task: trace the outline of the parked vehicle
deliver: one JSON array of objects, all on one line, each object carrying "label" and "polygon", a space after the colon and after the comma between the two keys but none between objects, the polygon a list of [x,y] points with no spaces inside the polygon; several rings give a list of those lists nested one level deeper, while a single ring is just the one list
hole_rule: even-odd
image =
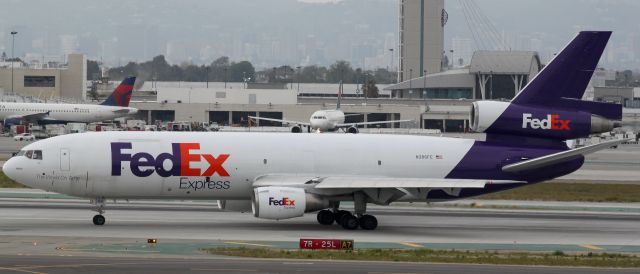
[{"label": "parked vehicle", "polygon": [[35,140],[35,136],[33,134],[29,133],[22,133],[14,136],[14,140],[17,141],[33,141]]}]

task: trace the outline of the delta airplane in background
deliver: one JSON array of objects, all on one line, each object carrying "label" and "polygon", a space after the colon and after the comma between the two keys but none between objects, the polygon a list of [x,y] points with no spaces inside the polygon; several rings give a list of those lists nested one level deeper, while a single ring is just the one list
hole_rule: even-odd
[{"label": "delta airplane in background", "polygon": [[285,124],[291,124],[295,125],[291,128],[291,132],[296,133],[301,133],[303,127],[306,127],[308,132],[315,131],[322,132],[335,131],[343,128],[348,133],[359,133],[358,126],[371,125],[388,124],[392,123],[409,122],[414,121],[412,120],[373,121],[369,122],[345,123],[345,117],[350,116],[365,115],[363,114],[346,114],[340,109],[343,90],[342,81],[339,86],[336,109],[332,110],[319,110],[314,112],[311,116],[308,122],[293,121],[287,120],[252,116],[248,116],[249,119],[270,121],[275,122],[279,122]]},{"label": "delta airplane in background", "polygon": [[87,104],[63,104],[41,103],[22,103],[0,102],[0,118],[5,126],[15,125],[24,123],[43,124],[65,124],[71,122],[75,122],[88,123],[109,120],[137,113],[137,109],[128,107],[136,77],[127,77],[120,84],[106,100],[99,105]]},{"label": "delta airplane in background", "polygon": [[[418,136],[264,133],[174,132],[99,132],[64,135],[39,141],[28,145],[4,164],[3,171],[10,178],[31,187],[92,199],[98,214],[93,217],[94,224],[103,225],[106,199],[218,199],[222,211],[252,211],[255,217],[276,220],[303,216],[306,212],[317,212],[317,221],[323,225],[338,224],[346,229],[376,229],[378,220],[367,212],[367,204],[387,205],[397,201],[434,202],[471,197],[541,182],[572,173],[582,166],[585,154],[617,145],[625,140],[616,140],[570,150],[564,141],[612,130],[621,119],[622,105],[580,100],[612,32],[584,31],[579,33],[511,102],[493,101],[478,101],[473,104],[470,119],[473,130],[486,133],[486,141],[456,138]],[[353,213],[340,208],[342,201],[354,201]]]}]

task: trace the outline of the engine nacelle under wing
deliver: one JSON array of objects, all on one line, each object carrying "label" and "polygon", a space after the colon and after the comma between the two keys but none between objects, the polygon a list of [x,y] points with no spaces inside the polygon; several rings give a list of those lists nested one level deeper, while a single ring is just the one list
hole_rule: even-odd
[{"label": "engine nacelle under wing", "polygon": [[23,124],[24,120],[22,117],[7,117],[9,118],[5,118],[3,122],[3,125],[8,127],[14,125],[19,125]]},{"label": "engine nacelle under wing", "polygon": [[355,126],[352,126],[347,129],[347,133],[355,134],[359,133],[359,129]]},{"label": "engine nacelle under wing", "polygon": [[329,201],[315,194],[306,193],[304,189],[300,188],[286,187],[259,187],[254,189],[254,197],[252,203],[252,208],[254,216],[260,218],[277,220],[297,217],[301,217],[306,212],[311,212],[327,208],[329,207]]}]

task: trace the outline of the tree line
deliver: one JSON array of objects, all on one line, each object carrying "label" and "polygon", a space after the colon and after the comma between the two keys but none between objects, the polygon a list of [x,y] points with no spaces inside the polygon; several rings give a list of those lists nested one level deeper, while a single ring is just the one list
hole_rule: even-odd
[{"label": "tree line", "polygon": [[[163,55],[159,55],[148,61],[140,63],[130,62],[124,66],[108,68],[108,76],[112,79],[122,79],[127,76],[134,75],[146,81],[151,80],[157,81],[216,82],[244,82],[295,83],[337,83],[341,81],[344,83],[359,84],[371,82],[387,84],[396,82],[396,73],[383,68],[372,70],[364,70],[360,68],[353,68],[348,61],[338,61],[328,67],[316,65],[293,67],[286,65],[256,71],[252,63],[248,61],[233,62],[226,56],[220,57],[208,65],[183,64],[179,65],[168,63]],[[96,80],[100,74],[100,67],[97,61],[89,60],[87,64],[87,74],[88,80]]]}]

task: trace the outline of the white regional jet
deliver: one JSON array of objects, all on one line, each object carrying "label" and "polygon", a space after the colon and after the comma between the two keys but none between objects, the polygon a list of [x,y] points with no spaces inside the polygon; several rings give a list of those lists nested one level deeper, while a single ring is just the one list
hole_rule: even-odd
[{"label": "white regional jet", "polygon": [[290,132],[297,133],[301,133],[303,127],[306,127],[308,132],[312,130],[320,132],[337,131],[335,130],[344,129],[348,133],[359,133],[358,126],[371,125],[385,124],[405,122],[410,122],[414,120],[402,120],[380,121],[365,122],[349,123],[345,123],[345,116],[352,116],[365,115],[363,114],[349,114],[347,115],[340,109],[342,96],[343,86],[341,82],[340,84],[337,99],[337,105],[335,110],[319,110],[314,112],[311,116],[308,122],[295,121],[279,119],[251,116],[247,117],[250,119],[278,122],[285,124],[293,124]]},{"label": "white regional jet", "polygon": [[120,84],[106,100],[99,105],[87,104],[63,104],[41,103],[22,103],[0,102],[0,118],[3,122],[4,126],[8,126],[25,123],[41,124],[65,124],[71,122],[75,122],[88,123],[109,120],[137,113],[137,109],[128,107],[136,77],[127,77]]},{"label": "white regional jet", "polygon": [[[610,36],[611,32],[582,32],[561,52],[510,102],[492,101],[476,101],[471,111],[471,125],[474,130],[486,133],[486,142],[469,139],[419,136],[266,133],[176,132],[97,132],[65,135],[42,140],[28,145],[3,165],[3,172],[11,178],[30,187],[93,199],[97,213],[92,220],[95,225],[104,225],[105,199],[218,199],[220,209],[231,211],[252,211],[255,217],[278,220],[302,216],[306,212],[318,212],[317,219],[322,226],[337,223],[346,229],[376,229],[378,220],[367,212],[367,204],[387,205],[398,201],[431,202],[466,198],[541,182],[568,174],[582,167],[585,154],[617,145],[625,140],[617,140],[570,150],[564,141],[612,130],[622,116],[622,105],[580,100]],[[354,201],[353,213],[339,208],[342,201]]]}]

